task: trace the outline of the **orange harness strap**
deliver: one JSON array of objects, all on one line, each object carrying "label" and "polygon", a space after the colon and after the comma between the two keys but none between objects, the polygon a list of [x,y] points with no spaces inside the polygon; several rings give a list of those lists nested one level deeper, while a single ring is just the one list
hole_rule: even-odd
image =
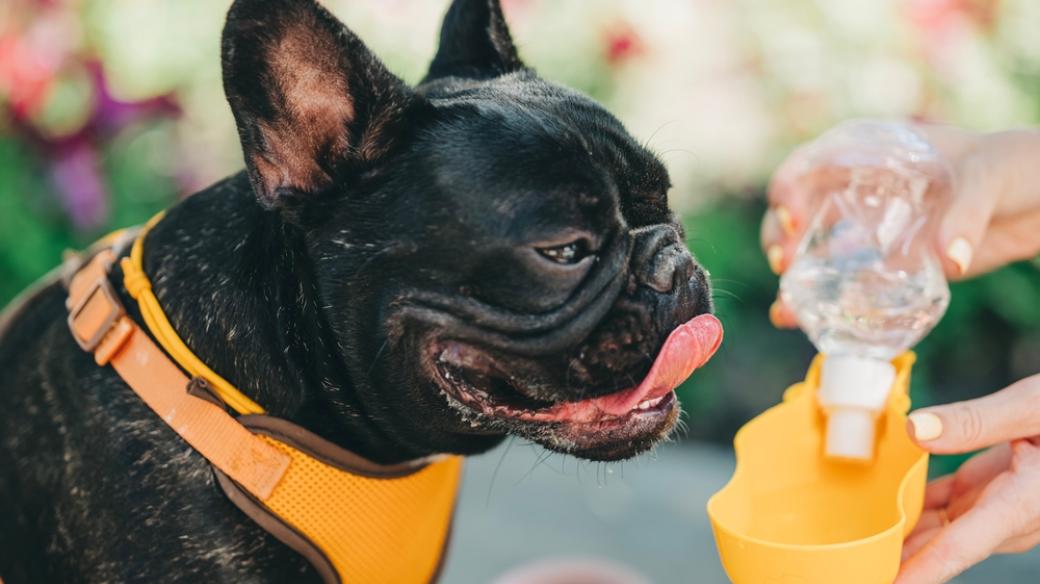
[{"label": "orange harness strap", "polygon": [[[408,584],[428,583],[437,579],[449,535],[462,466],[462,457],[451,456],[390,466],[376,465],[284,420],[254,413],[235,418],[216,403],[189,393],[189,377],[153,342],[144,329],[128,317],[107,277],[116,253],[106,248],[68,276],[68,322],[74,338],[102,367],[110,363],[119,375],[169,426],[215,467],[219,484],[229,499],[257,524],[308,559],[326,582],[358,584],[389,582]],[[136,277],[147,279],[142,270]],[[170,327],[166,334],[177,335]]]},{"label": "orange harness strap", "polygon": [[246,429],[219,406],[187,392],[189,380],[166,356],[137,324],[127,316],[108,279],[108,272],[115,257],[111,249],[105,249],[96,254],[70,281],[67,305],[70,311],[68,322],[75,339],[85,351],[92,352],[99,366],[110,364],[147,405],[188,443],[215,466],[262,501],[269,497],[289,466],[290,457]]}]

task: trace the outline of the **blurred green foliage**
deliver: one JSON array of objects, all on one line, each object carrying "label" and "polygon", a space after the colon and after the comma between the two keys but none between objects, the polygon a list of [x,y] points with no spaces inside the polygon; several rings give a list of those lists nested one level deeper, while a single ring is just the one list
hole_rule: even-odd
[{"label": "blurred green foliage", "polygon": [[103,173],[107,177],[108,193],[111,198],[111,211],[105,222],[87,229],[77,229],[67,213],[63,212],[47,178],[46,168],[24,144],[8,136],[0,136],[0,261],[0,305],[5,304],[30,283],[59,264],[64,250],[80,249],[116,228],[140,223],[175,202],[179,187],[173,181],[151,172],[150,165],[142,163],[142,151],[162,149],[170,128],[160,124],[148,124],[131,129],[103,148],[102,157]]}]

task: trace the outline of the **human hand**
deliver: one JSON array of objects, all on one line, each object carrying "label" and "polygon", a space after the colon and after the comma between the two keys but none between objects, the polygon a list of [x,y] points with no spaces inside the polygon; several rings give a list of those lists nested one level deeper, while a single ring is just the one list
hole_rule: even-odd
[{"label": "human hand", "polygon": [[966,462],[953,474],[935,480],[927,486],[923,513],[916,527],[904,542],[903,565],[895,584],[935,584],[946,582],[968,568],[995,553],[1022,553],[1040,544],[1040,375],[1034,375],[996,393],[974,400],[919,410],[910,415],[910,433],[920,446],[933,453],[962,453],[990,447]]},{"label": "human hand", "polygon": [[[981,274],[1017,260],[1031,258],[1040,253],[1040,158],[1040,130],[1020,130],[981,135],[949,126],[919,125],[914,128],[931,142],[952,168],[954,189],[953,200],[942,221],[934,243],[948,278],[958,279]],[[815,209],[819,196],[836,177],[835,169],[825,167],[806,167],[803,150],[795,150],[774,174],[768,193],[770,208],[763,220],[761,238],[771,269],[779,275],[789,266]],[[770,318],[777,327],[792,327],[796,325],[793,313],[778,300],[770,309]]]}]

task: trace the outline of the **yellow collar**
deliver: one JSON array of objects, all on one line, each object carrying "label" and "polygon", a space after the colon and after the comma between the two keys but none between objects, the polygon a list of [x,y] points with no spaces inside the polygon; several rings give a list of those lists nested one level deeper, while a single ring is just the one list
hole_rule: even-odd
[{"label": "yellow collar", "polygon": [[158,213],[143,226],[135,239],[129,256],[122,259],[120,263],[124,276],[124,285],[128,292],[137,302],[146,326],[168,355],[184,370],[192,377],[203,378],[219,399],[240,414],[261,414],[266,413],[263,408],[202,362],[184,343],[171,325],[152,290],[151,282],[143,270],[143,243],[150,229],[162,219],[165,213]]}]

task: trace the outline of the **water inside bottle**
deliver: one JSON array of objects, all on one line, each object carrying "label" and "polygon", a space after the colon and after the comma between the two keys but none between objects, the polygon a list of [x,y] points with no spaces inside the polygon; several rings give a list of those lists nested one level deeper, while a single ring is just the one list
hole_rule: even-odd
[{"label": "water inside bottle", "polygon": [[850,355],[890,360],[917,342],[939,321],[949,303],[949,291],[934,247],[934,230],[949,198],[948,178],[935,150],[904,126],[878,122],[856,122],[839,127],[809,147],[808,167],[826,177],[824,191],[816,194],[817,208],[792,264],[781,279],[781,296],[795,314],[801,327],[821,352],[831,355]]},{"label": "water inside bottle", "polygon": [[943,315],[949,300],[949,291],[937,262],[924,260],[919,270],[887,269],[879,255],[866,252],[860,256],[837,262],[810,256],[801,257],[786,273],[782,288],[784,299],[798,316],[800,325],[821,352],[834,355],[854,355],[889,360],[920,340]]}]

